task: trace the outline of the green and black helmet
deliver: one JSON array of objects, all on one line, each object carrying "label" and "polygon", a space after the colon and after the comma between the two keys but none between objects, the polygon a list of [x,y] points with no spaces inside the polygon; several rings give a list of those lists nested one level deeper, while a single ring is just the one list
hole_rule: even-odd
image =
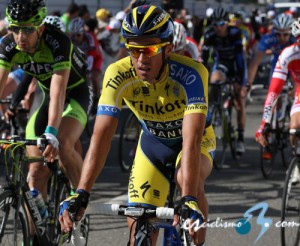
[{"label": "green and black helmet", "polygon": [[6,9],[6,16],[11,24],[16,25],[33,24],[36,26],[38,26],[42,24],[44,20],[47,15],[47,9],[44,0],[9,0],[8,5]]}]

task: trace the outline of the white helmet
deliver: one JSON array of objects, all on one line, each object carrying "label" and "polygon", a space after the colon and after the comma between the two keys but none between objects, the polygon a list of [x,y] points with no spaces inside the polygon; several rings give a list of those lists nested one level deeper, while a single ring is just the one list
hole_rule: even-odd
[{"label": "white helmet", "polygon": [[70,33],[73,34],[83,34],[84,32],[84,24],[85,24],[83,19],[81,17],[77,17],[73,19],[72,19],[69,24],[68,27]]},{"label": "white helmet", "polygon": [[61,21],[60,17],[56,16],[48,15],[44,20],[44,22],[56,27],[57,28],[61,30],[63,32],[67,31],[66,30],[64,23]]},{"label": "white helmet", "polygon": [[206,9],[206,17],[209,18],[210,18],[213,13],[214,9],[210,7]]},{"label": "white helmet", "polygon": [[292,27],[292,35],[297,38],[300,34],[300,16],[298,19],[293,22]]},{"label": "white helmet", "polygon": [[292,16],[284,13],[282,13],[278,15],[277,16],[272,22],[275,29],[280,30],[289,29],[291,28],[293,23],[293,19]]},{"label": "white helmet", "polygon": [[173,47],[173,51],[175,52],[184,49],[186,45],[186,38],[187,36],[185,27],[180,23],[175,21],[174,24],[174,30]]}]

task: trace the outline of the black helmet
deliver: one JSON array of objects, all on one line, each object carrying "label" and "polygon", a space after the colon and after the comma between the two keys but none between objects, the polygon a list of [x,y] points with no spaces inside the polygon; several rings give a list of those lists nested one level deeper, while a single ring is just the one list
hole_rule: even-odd
[{"label": "black helmet", "polygon": [[172,42],[174,31],[174,25],[171,17],[166,11],[159,7],[151,5],[143,5],[135,8],[130,11],[126,16],[122,24],[121,33],[125,39],[129,38],[144,37],[155,37],[163,39],[168,39]]},{"label": "black helmet", "polygon": [[212,12],[211,19],[214,21],[219,21],[223,20],[227,21],[228,19],[228,12],[224,9],[220,7],[215,9],[214,8],[213,14]]},{"label": "black helmet", "polygon": [[8,5],[6,9],[6,15],[10,23],[13,24],[17,25],[22,24],[33,24],[36,26],[41,25],[47,14],[47,9],[44,0],[9,0]]}]

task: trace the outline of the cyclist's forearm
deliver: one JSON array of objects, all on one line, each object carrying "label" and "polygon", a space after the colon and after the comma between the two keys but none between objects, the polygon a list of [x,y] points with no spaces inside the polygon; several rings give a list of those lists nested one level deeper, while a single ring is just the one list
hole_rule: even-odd
[{"label": "cyclist's forearm", "polygon": [[202,134],[204,131],[205,120],[205,116],[201,114],[191,114],[185,116],[183,127],[183,142],[181,162],[181,180],[182,196],[188,195],[197,197],[198,193],[199,180],[201,176],[200,172],[201,158],[201,148]]},{"label": "cyclist's forearm", "polygon": [[6,85],[6,82],[8,77],[9,71],[5,70],[4,68],[0,68],[0,96],[2,96],[4,89]]},{"label": "cyclist's forearm", "polygon": [[249,66],[248,71],[248,80],[251,84],[254,81],[258,67],[260,64],[264,56],[264,53],[260,51],[259,50]]},{"label": "cyclist's forearm", "polygon": [[281,92],[284,85],[285,81],[277,78],[272,78],[271,82],[265,102],[264,107],[263,117],[262,118],[263,122],[270,123],[272,115],[272,113],[277,102],[279,96]]},{"label": "cyclist's forearm", "polygon": [[62,115],[64,108],[65,99],[66,93],[66,89],[68,81],[69,75],[69,70],[65,70],[53,75],[51,82],[50,93],[49,111],[48,118],[48,126],[52,126],[58,129],[60,124]]}]

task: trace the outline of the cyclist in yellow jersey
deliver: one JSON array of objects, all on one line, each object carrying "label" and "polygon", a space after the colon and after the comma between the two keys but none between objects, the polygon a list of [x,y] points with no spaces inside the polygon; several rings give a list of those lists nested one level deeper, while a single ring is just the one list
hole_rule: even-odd
[{"label": "cyclist in yellow jersey", "polygon": [[[173,22],[169,14],[159,7],[148,5],[143,5],[133,9],[126,17],[122,26],[122,34],[125,39],[130,56],[111,64],[105,72],[102,95],[100,97],[94,131],[89,149],[86,156],[80,181],[76,194],[63,202],[60,211],[60,222],[63,230],[68,231],[73,227],[69,212],[75,213],[79,219],[85,210],[92,187],[106,160],[112,138],[116,130],[122,106],[122,98],[139,119],[143,129],[140,136],[135,158],[131,172],[128,189],[128,205],[140,205],[146,207],[164,206],[169,191],[170,173],[167,164],[172,163],[177,168],[175,178],[181,193],[182,197],[175,210],[174,226],[178,221],[183,207],[189,211],[187,218],[194,220],[206,221],[208,214],[208,205],[204,190],[204,184],[212,169],[212,162],[215,150],[215,135],[207,117],[208,101],[208,72],[204,65],[184,56],[172,54],[174,27]],[[205,227],[195,232],[191,228],[190,232],[196,245],[204,245],[205,237]],[[154,246],[158,233],[154,233],[152,240]],[[130,218],[127,225],[131,228],[133,222]],[[131,244],[135,239],[131,235]]]}]

